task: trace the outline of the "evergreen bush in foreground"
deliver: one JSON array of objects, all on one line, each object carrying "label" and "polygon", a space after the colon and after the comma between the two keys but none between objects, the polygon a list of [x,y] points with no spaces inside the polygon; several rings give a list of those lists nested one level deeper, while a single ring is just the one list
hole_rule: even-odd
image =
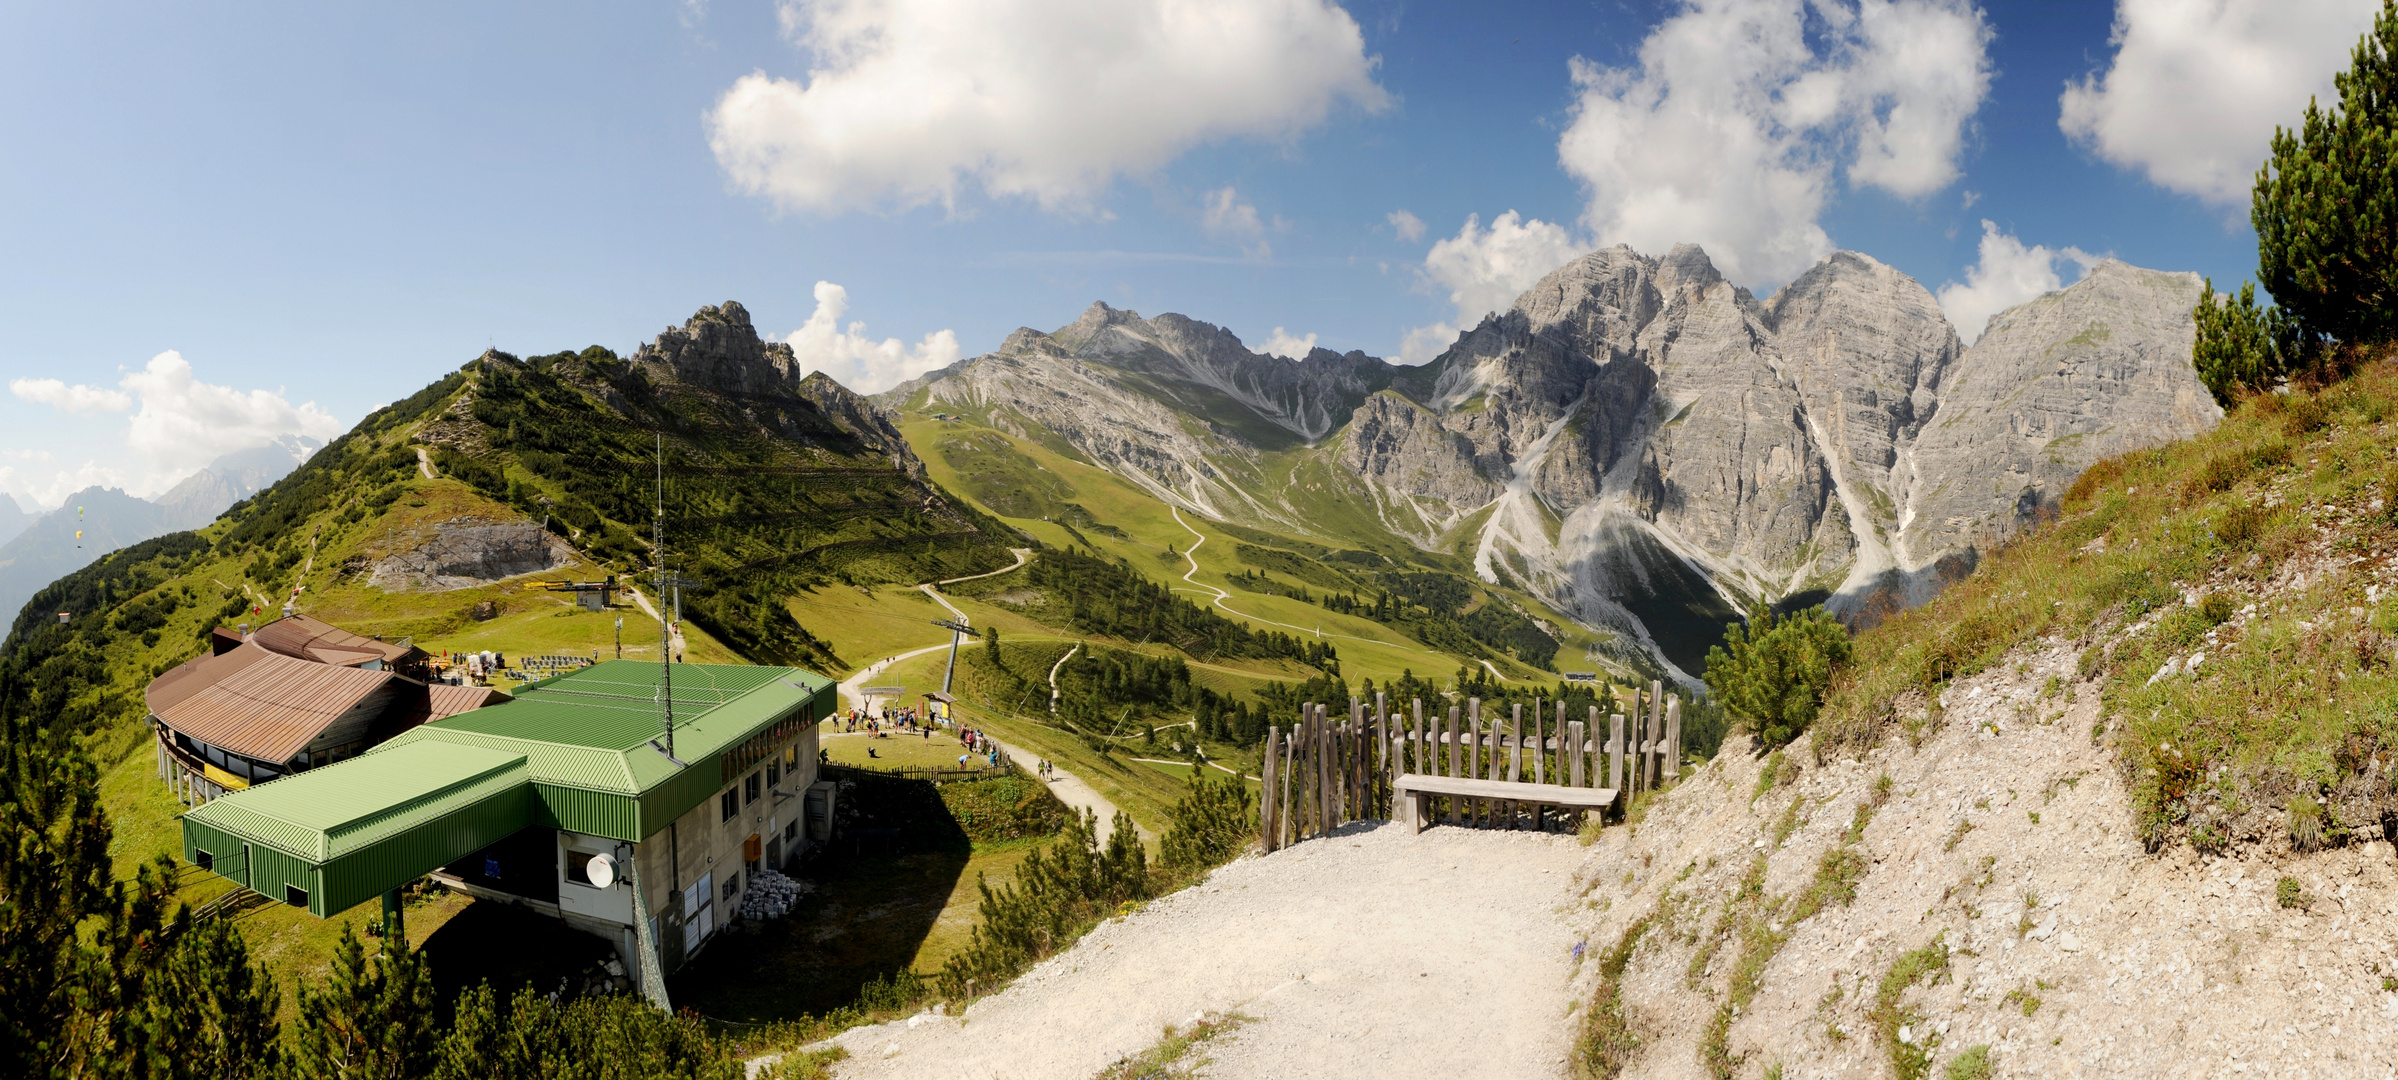
[{"label": "evergreen bush in foreground", "polygon": [[1724,644],[1710,649],[1704,680],[1725,711],[1771,747],[1784,746],[1806,731],[1815,718],[1834,670],[1849,659],[1852,651],[1848,630],[1820,606],[1781,617],[1762,612],[1747,623],[1733,623],[1726,628]]}]

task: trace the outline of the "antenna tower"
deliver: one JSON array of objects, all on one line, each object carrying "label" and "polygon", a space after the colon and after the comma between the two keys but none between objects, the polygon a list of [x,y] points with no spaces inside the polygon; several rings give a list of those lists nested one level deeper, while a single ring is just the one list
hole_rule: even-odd
[{"label": "antenna tower", "polygon": [[666,607],[666,551],[663,540],[663,439],[661,430],[656,436],[656,501],[653,522],[653,554],[656,577],[657,600],[661,634],[661,678],[659,694],[664,726],[664,755],[674,761],[674,726],[671,690],[671,634]]}]

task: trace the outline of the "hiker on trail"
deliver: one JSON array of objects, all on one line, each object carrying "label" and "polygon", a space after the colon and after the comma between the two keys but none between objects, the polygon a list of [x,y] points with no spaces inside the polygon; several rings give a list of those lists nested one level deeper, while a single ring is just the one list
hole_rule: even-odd
[{"label": "hiker on trail", "polygon": [[961,754],[958,760],[958,767],[964,771],[967,767],[968,755]]}]

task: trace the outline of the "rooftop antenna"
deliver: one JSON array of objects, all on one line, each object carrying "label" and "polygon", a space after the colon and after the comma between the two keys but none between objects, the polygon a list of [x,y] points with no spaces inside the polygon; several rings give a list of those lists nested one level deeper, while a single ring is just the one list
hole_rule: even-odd
[{"label": "rooftop antenna", "polygon": [[671,670],[672,660],[670,627],[665,607],[666,567],[663,537],[663,448],[662,430],[657,435],[656,451],[657,489],[653,525],[653,555],[658,594],[661,641],[661,680],[658,691],[658,701],[662,707],[663,727],[663,744],[653,739],[652,746],[678,766],[684,765],[674,754],[674,727],[671,690]]}]

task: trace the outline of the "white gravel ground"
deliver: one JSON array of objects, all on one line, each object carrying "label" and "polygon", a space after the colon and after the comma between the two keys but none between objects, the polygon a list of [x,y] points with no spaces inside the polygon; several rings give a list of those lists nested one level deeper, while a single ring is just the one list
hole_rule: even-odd
[{"label": "white gravel ground", "polygon": [[1107,924],[958,1018],[926,1015],[840,1035],[851,1056],[835,1073],[839,1078],[938,1077],[948,1080],[1081,1080],[1157,1042],[1163,1028],[1209,1011],[1246,1014],[1255,1021],[1207,1046],[1204,1076],[1229,1077],[1525,1078],[1562,1075],[1572,1026],[1568,1013],[1575,935],[1559,912],[1572,900],[1571,877],[1586,853],[1570,836],[1433,828],[1411,839],[1395,824],[1362,823],[1270,856],[1241,858],[1196,886]]}]

